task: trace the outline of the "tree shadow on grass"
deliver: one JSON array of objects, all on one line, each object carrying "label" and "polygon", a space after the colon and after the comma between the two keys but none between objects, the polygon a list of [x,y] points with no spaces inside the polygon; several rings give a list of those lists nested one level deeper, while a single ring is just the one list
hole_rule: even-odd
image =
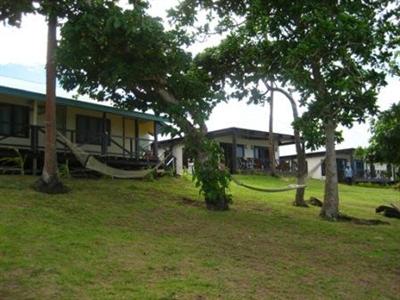
[{"label": "tree shadow on grass", "polygon": [[338,216],[338,221],[341,222],[347,222],[352,223],[358,225],[390,225],[390,223],[388,222],[376,219],[363,219],[351,216],[346,215],[344,214],[340,214],[339,218]]}]

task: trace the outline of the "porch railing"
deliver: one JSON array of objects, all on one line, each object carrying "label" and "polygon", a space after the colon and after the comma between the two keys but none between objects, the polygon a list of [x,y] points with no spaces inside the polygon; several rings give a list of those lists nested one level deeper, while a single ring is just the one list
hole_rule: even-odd
[{"label": "porch railing", "polygon": [[[111,155],[121,156],[126,158],[150,160],[157,160],[157,153],[155,153],[154,140],[135,137],[126,137],[118,135],[111,135],[107,133],[95,134],[88,132],[84,132],[80,131],[79,133],[75,130],[59,128],[58,130],[74,143],[81,147],[84,147],[89,152],[103,156],[113,156]],[[27,137],[17,136],[14,134],[0,134],[0,145],[10,145],[10,144],[4,142],[9,138],[19,138],[30,139],[30,144],[12,145],[12,146],[28,148],[36,155],[44,146],[44,142],[45,128],[42,126],[30,125],[23,128],[21,126],[21,132],[27,132]],[[57,147],[58,151],[69,152],[69,149],[64,145],[58,143]],[[83,134],[80,136],[77,134]]]}]

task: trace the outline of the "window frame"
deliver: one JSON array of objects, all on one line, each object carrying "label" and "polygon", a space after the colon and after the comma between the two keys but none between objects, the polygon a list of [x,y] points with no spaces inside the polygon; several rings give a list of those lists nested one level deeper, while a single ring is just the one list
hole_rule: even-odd
[{"label": "window frame", "polygon": [[[101,146],[103,141],[101,137],[101,132],[95,134],[99,134],[99,139],[98,141],[88,138],[92,135],[90,130],[88,130],[88,125],[91,119],[101,123],[101,128],[103,128],[103,123],[104,119],[102,117],[98,117],[78,114],[76,116],[76,124],[75,128],[76,136],[76,142],[80,144],[84,144],[91,145]],[[80,119],[84,119],[86,123],[86,126],[84,134],[82,135],[78,132],[80,131],[79,126],[78,126],[80,122],[79,121]],[[111,120],[107,118],[105,119],[106,123],[106,130],[108,133],[108,137],[112,136],[111,135]],[[106,143],[109,147],[111,144],[111,139],[107,137],[107,141]]]},{"label": "window frame", "polygon": [[[30,134],[30,129],[29,131],[30,123],[30,109],[28,106],[12,104],[8,103],[0,103],[0,107],[9,107],[10,109],[10,131],[8,132],[2,132],[2,129],[0,125],[0,136],[7,136],[17,138],[29,138]],[[23,112],[23,119],[22,123],[17,123],[16,120],[16,111],[19,110]],[[20,126],[25,129],[21,132],[17,132],[17,127]],[[0,120],[0,124],[2,123]]]},{"label": "window frame", "polygon": [[[245,148],[244,144],[237,144],[236,147],[236,157],[239,158],[245,158]],[[240,152],[241,151],[243,155],[241,156],[238,155],[238,151],[240,148]]]}]

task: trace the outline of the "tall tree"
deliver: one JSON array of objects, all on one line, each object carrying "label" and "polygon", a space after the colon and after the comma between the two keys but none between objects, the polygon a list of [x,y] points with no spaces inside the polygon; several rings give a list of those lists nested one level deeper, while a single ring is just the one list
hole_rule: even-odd
[{"label": "tall tree", "polygon": [[[199,64],[203,69],[208,71],[215,80],[221,83],[220,88],[224,89],[226,84],[230,85],[230,89],[234,91],[227,96],[240,100],[247,99],[248,103],[258,104],[271,103],[271,91],[282,94],[289,100],[292,110],[293,120],[294,138],[298,164],[297,173],[297,182],[300,186],[305,184],[307,172],[306,168],[305,149],[298,126],[294,126],[299,120],[299,115],[296,101],[288,90],[271,84],[277,80],[273,77],[279,72],[274,68],[274,63],[270,56],[265,57],[262,51],[243,36],[233,34],[224,39],[218,46],[206,49],[197,59]],[[304,188],[300,188],[296,190],[296,195],[293,204],[300,207],[307,207],[304,197]],[[270,134],[272,135],[274,129],[270,127]],[[270,123],[273,118],[273,112],[270,116]],[[274,160],[274,156],[270,156],[270,160]]]},{"label": "tall tree", "polygon": [[117,106],[145,111],[151,110],[170,119],[174,125],[173,133],[183,133],[185,138],[185,149],[195,160],[195,179],[210,209],[223,210],[228,208],[230,196],[227,192],[229,177],[227,171],[218,168],[219,148],[212,142],[206,139],[207,128],[205,122],[214,106],[223,99],[218,84],[201,68],[197,65],[191,54],[182,50],[180,41],[182,37],[173,31],[165,31],[159,19],[148,16],[146,12],[146,1],[141,1],[139,5],[135,5],[133,9],[123,10],[112,2],[108,2],[105,6],[94,3],[89,10],[77,14],[64,25],[60,45],[57,56],[61,84],[68,90],[77,89],[78,93],[90,95],[93,99],[113,101]]},{"label": "tall tree", "polygon": [[[276,162],[275,151],[276,151],[275,147],[274,128],[273,130],[274,118],[274,90],[270,88],[269,108],[270,106],[269,125],[269,141],[271,145],[270,147],[269,156],[271,172],[271,175],[274,176],[276,175]],[[274,82],[272,80],[270,84],[272,88],[274,86]]]},{"label": "tall tree", "polygon": [[[339,198],[335,148],[335,144],[340,133],[337,129],[339,125],[351,127],[354,121],[364,122],[367,114],[373,114],[377,112],[376,100],[379,87],[385,84],[385,66],[392,54],[393,40],[393,32],[397,30],[397,21],[393,13],[399,6],[398,1],[383,0],[375,1],[298,1],[282,0],[258,1],[216,0],[212,1],[198,0],[184,0],[172,14],[182,28],[194,26],[199,8],[208,10],[210,17],[218,16],[220,20],[218,30],[222,31],[226,30],[240,40],[252,45],[262,55],[261,59],[272,61],[273,72],[282,84],[289,84],[301,93],[301,104],[307,107],[308,111],[296,125],[301,127],[309,147],[326,146],[326,176],[324,202],[321,212],[322,217],[332,220],[339,218]],[[209,26],[204,26],[201,30],[207,30]]]},{"label": "tall tree", "polygon": [[[294,135],[295,145],[297,157],[297,185],[306,185],[307,168],[304,144],[301,139],[300,131],[297,126],[293,125],[294,128]],[[272,86],[267,86],[268,90],[273,90],[282,94],[289,100],[292,109],[293,119],[293,124],[296,124],[300,118],[296,102],[291,93],[281,88]],[[305,189],[303,188],[296,189],[296,194],[295,199],[293,203],[294,206],[305,207],[309,206],[305,203],[304,197]]]},{"label": "tall tree", "polygon": [[77,10],[79,5],[86,4],[87,1],[72,0],[64,1],[44,0],[42,1],[34,0],[8,1],[0,2],[0,20],[12,25],[17,26],[21,24],[21,16],[28,13],[38,13],[46,16],[48,27],[47,56],[46,69],[46,92],[45,115],[45,145],[44,164],[41,178],[35,184],[35,189],[42,192],[49,193],[63,193],[68,190],[61,182],[58,176],[56,145],[56,75],[55,54],[57,47],[57,24],[59,18],[64,18],[73,13]]},{"label": "tall tree", "polygon": [[375,161],[393,164],[400,167],[400,103],[392,104],[391,108],[380,113],[376,119],[372,123],[372,136],[370,141],[370,145],[367,153],[373,157]]}]

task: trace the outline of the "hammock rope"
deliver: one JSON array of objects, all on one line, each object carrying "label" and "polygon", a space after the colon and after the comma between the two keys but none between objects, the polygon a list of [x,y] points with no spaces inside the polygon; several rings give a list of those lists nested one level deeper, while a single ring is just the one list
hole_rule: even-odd
[{"label": "hammock rope", "polygon": [[[295,190],[308,187],[306,186],[308,185],[291,184],[285,187],[279,188],[264,188],[248,185],[243,183],[236,179],[232,176],[232,181],[236,184],[245,188],[257,191],[270,193],[277,192],[284,192],[286,191]],[[306,178],[306,179],[310,178],[312,173],[322,164],[322,161],[316,165],[309,173]]]},{"label": "hammock rope", "polygon": [[279,188],[264,188],[248,185],[243,183],[232,177],[232,181],[236,184],[245,188],[257,191],[264,192],[272,193],[275,192],[282,192],[299,189],[302,188],[306,188],[306,185],[291,184],[285,187]]},{"label": "hammock rope", "polygon": [[76,145],[63,135],[59,132],[57,132],[57,136],[60,142],[67,146],[71,151],[80,163],[86,168],[91,170],[96,171],[102,174],[110,176],[113,178],[130,179],[137,179],[144,178],[150,174],[158,169],[164,162],[160,160],[153,168],[141,170],[124,170],[111,167],[103,163],[98,160],[92,155]]}]

